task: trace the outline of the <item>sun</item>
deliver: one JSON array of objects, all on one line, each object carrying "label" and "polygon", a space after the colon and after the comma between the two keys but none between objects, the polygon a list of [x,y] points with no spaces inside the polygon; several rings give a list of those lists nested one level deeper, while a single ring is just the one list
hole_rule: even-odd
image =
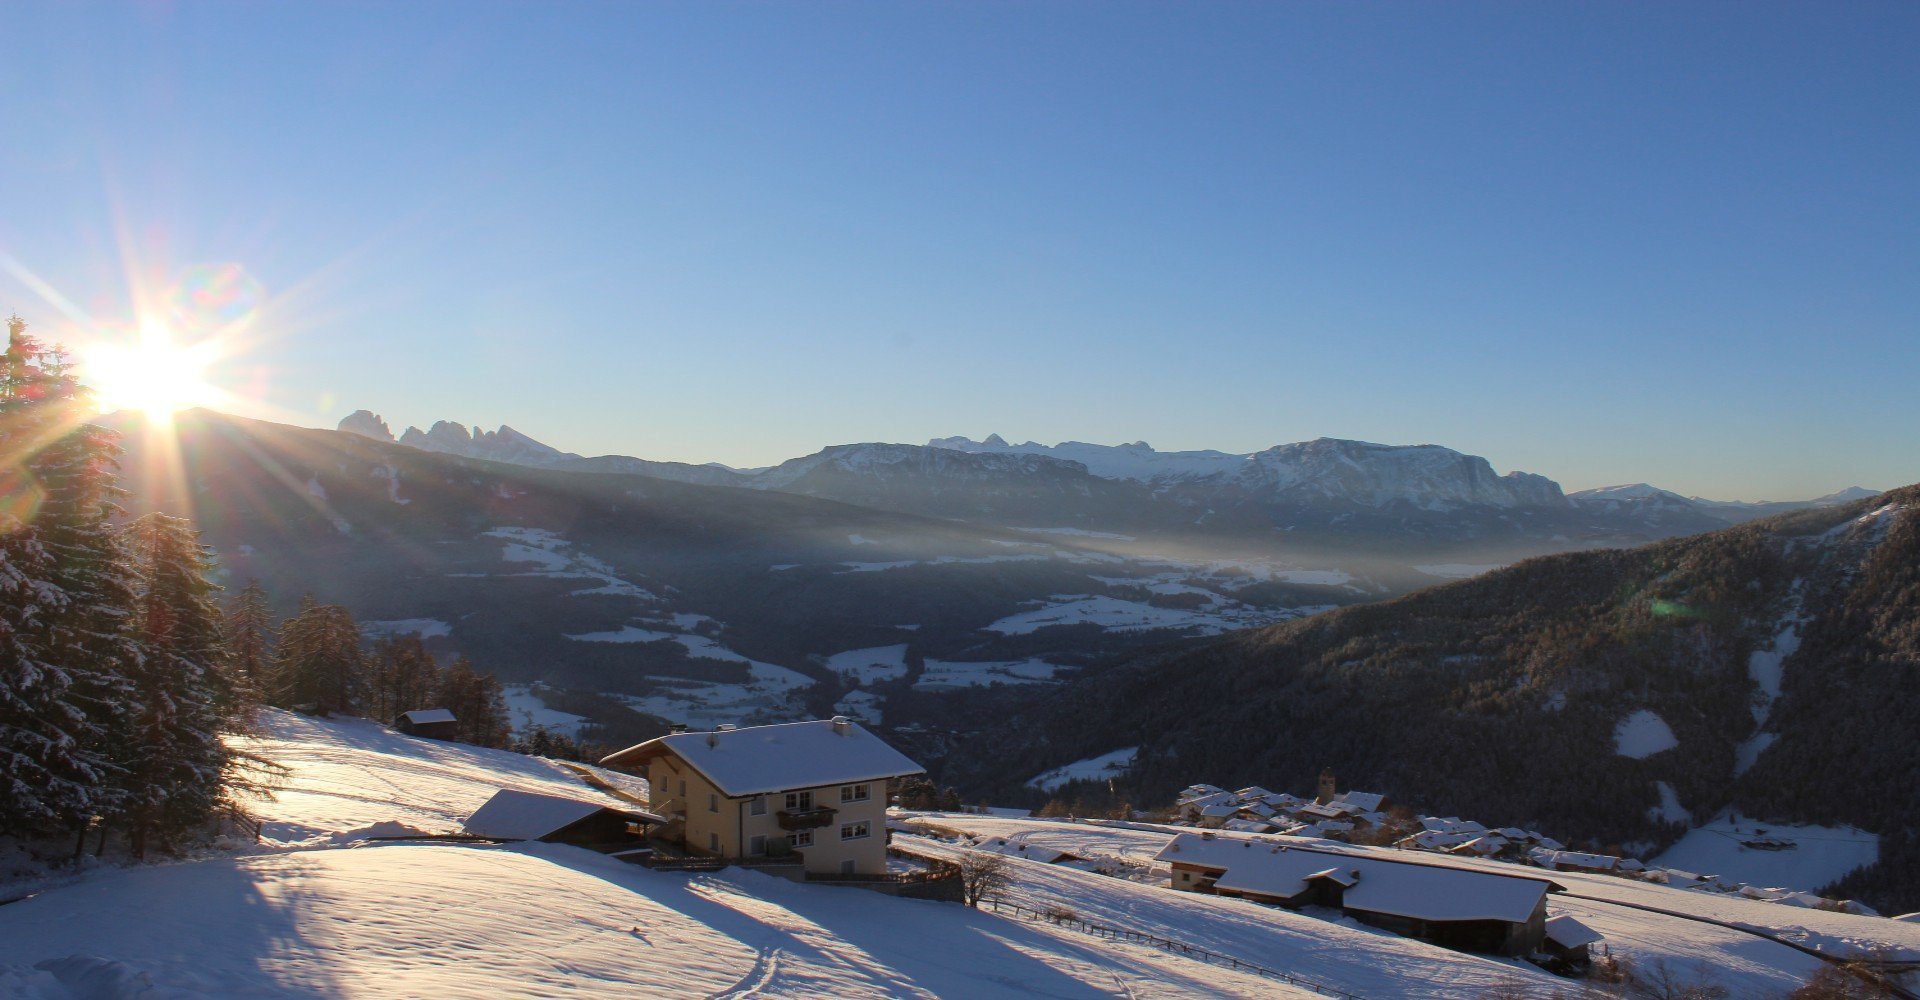
[{"label": "sun", "polygon": [[94,391],[100,411],[139,410],[156,423],[170,423],[177,412],[211,403],[218,394],[205,375],[213,357],[206,344],[187,345],[176,342],[170,330],[160,321],[149,319],[141,323],[138,342],[131,345],[102,345],[87,353],[84,379]]}]

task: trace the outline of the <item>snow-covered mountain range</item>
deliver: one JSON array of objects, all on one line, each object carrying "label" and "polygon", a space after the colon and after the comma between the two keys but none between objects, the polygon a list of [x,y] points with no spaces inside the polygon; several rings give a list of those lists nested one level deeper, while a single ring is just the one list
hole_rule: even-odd
[{"label": "snow-covered mountain range", "polygon": [[[1415,546],[1497,552],[1501,558],[1599,544],[1627,544],[1706,530],[1803,507],[1832,505],[1875,493],[1856,486],[1812,501],[1744,503],[1691,498],[1643,484],[1566,493],[1550,478],[1521,471],[1497,472],[1487,459],[1435,444],[1401,446],[1325,438],[1241,454],[1212,450],[1160,452],[1143,441],[1113,446],[1080,442],[1011,444],[1001,436],[936,438],[924,445],[877,443],[837,445],[760,470],[652,461],[626,456],[584,457],[549,447],[505,426],[491,433],[442,420],[424,432],[408,427],[397,442],[429,451],[541,468],[637,474],[685,482],[800,493],[902,512],[1031,528],[1067,527],[1121,536],[1268,548],[1283,540],[1287,547]],[[342,421],[339,429],[394,441],[384,421],[364,409]]]}]

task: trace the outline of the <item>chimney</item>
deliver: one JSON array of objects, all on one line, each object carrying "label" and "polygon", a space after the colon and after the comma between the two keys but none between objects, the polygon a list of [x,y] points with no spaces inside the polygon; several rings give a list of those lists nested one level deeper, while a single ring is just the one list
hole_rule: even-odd
[{"label": "chimney", "polygon": [[851,729],[851,721],[847,716],[837,715],[831,718],[831,725],[834,732],[843,735],[849,733]]},{"label": "chimney", "polygon": [[685,734],[688,730],[688,726],[684,723],[672,723],[669,727],[669,735]]},{"label": "chimney", "polygon": [[709,732],[706,737],[706,743],[709,748],[717,748],[719,741],[717,732]]},{"label": "chimney", "polygon": [[724,723],[719,725],[715,728],[717,732],[728,732],[736,730],[737,726],[734,724]]}]

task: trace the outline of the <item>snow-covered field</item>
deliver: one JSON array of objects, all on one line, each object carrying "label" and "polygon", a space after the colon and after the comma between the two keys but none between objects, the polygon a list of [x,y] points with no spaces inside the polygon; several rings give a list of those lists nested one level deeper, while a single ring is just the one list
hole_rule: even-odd
[{"label": "snow-covered field", "polygon": [[[1566,912],[1607,935],[1609,947],[1644,966],[1660,960],[1726,986],[1734,998],[1781,997],[1798,986],[1819,966],[1819,959],[1759,935],[1769,935],[1845,958],[1877,952],[1895,960],[1920,961],[1920,924],[1764,902],[1732,895],[1695,892],[1609,876],[1556,871],[1551,877],[1570,891],[1548,897],[1549,915]],[[1032,819],[948,814],[930,816],[931,823],[972,834],[1014,838],[1091,858],[1107,857],[1145,865],[1179,828],[1132,824],[1121,827]],[[1343,924],[1231,900],[1191,897],[1230,910],[1231,933],[1195,918],[1174,921],[1175,935],[1214,950],[1272,964],[1278,944],[1255,928],[1274,922],[1289,926],[1297,919],[1332,936]],[[1327,950],[1300,953],[1310,963],[1288,968],[1369,996],[1472,996],[1477,989],[1458,979],[1439,978],[1433,988],[1366,978],[1367,973],[1340,969],[1331,938]],[[1117,922],[1142,918],[1173,922],[1164,896],[1176,896],[1184,907],[1188,895],[1132,882],[1149,895],[1122,906],[1123,889],[1113,887],[1102,902]],[[1043,900],[1064,880],[1085,874],[1057,869],[1030,877],[1024,867],[1021,894]],[[1512,864],[1422,853],[1421,861],[1512,873]],[[1314,845],[1361,852],[1380,850],[1401,858],[1403,852],[1352,847],[1315,840]],[[1505,965],[1501,960],[1442,953],[1457,959]],[[1400,955],[1379,951],[1374,958],[1385,966]],[[1124,880],[1085,875],[1107,888]],[[1233,934],[1250,936],[1235,944]],[[1222,831],[1217,837],[1244,836]]]},{"label": "snow-covered field", "polygon": [[1631,758],[1642,759],[1678,746],[1678,741],[1663,718],[1651,710],[1641,709],[1626,716],[1617,724],[1614,735],[1617,754]]},{"label": "snow-covered field", "polygon": [[1210,635],[1233,629],[1271,624],[1299,617],[1303,612],[1295,609],[1264,609],[1218,599],[1213,606],[1196,609],[1165,608],[1109,596],[1083,595],[1056,595],[1041,607],[1002,618],[986,626],[988,630],[1010,635],[1028,634],[1050,626],[1092,624],[1112,631],[1134,631],[1152,629],[1192,629],[1201,634]]},{"label": "snow-covered field", "polygon": [[1070,763],[1046,772],[1030,780],[1027,785],[1043,791],[1051,792],[1074,780],[1099,780],[1114,776],[1125,771],[1133,762],[1138,752],[1139,747],[1127,747],[1086,759]]},{"label": "snow-covered field", "polygon": [[826,668],[836,674],[850,675],[856,683],[862,685],[904,677],[908,669],[905,659],[908,646],[904,644],[850,650],[830,655],[825,662]]},{"label": "snow-covered field", "polygon": [[353,832],[376,824],[448,831],[500,787],[595,798],[597,794],[558,765],[512,754],[398,736],[361,720],[323,721],[269,712],[262,735],[243,744],[290,767],[286,791],[256,808],[268,821],[265,845],[201,860],[98,871],[0,909],[0,996],[23,1000],[232,998],[288,995],[342,997],[667,996],[1306,996],[1276,982],[1157,950],[936,902],[901,900],[853,889],[800,885],[736,869],[710,876],[652,872],[569,847],[542,845],[483,846],[355,841]]},{"label": "snow-covered field", "polygon": [[335,836],[392,820],[427,832],[457,832],[467,816],[498,789],[601,798],[569,770],[553,762],[504,751],[404,736],[364,719],[321,720],[271,709],[262,714],[260,737],[232,740],[239,749],[254,752],[291,769],[271,801],[252,802],[248,807],[264,820],[263,841],[284,846],[326,844]]},{"label": "snow-covered field", "polygon": [[816,683],[811,677],[783,666],[753,659],[731,649],[714,637],[683,631],[714,620],[703,615],[680,613],[648,620],[659,628],[646,628],[629,624],[614,630],[566,635],[572,641],[594,643],[641,643],[671,641],[680,645],[690,657],[745,665],[750,679],[740,683],[665,676],[650,676],[657,689],[646,695],[620,696],[638,711],[698,727],[796,715],[795,695]]},{"label": "snow-covered field", "polygon": [[1878,859],[1878,836],[1851,827],[1789,826],[1724,815],[1691,831],[1652,863],[1753,885],[1815,891]]},{"label": "snow-covered field", "polygon": [[[640,996],[1310,996],[1280,982],[1192,957],[947,903],[896,899],[853,889],[800,885],[737,869],[710,875],[652,872],[570,847],[366,842],[367,829],[452,831],[499,787],[596,799],[599,795],[563,766],[513,754],[399,736],[362,720],[322,721],[273,712],[244,747],[287,764],[286,789],[255,808],[267,822],[264,842],[198,860],[93,871],[0,910],[0,996],[28,999],[307,996],[363,997]],[[1065,906],[1083,920],[1153,934],[1372,998],[1471,998],[1496,987],[1545,998],[1568,984],[1520,961],[1449,951],[1320,912],[1297,913],[1219,897],[1172,892],[1151,875],[1151,859],[1176,831],[1140,823],[1117,826],[984,816],[924,814],[935,825],[1129,864],[1138,877],[1121,878],[1016,858],[1008,900],[1033,907]],[[1571,914],[1605,934],[1611,949],[1645,964],[1661,960],[1724,985],[1735,998],[1781,996],[1806,980],[1819,960],[1742,927],[1845,955],[1880,948],[1897,957],[1920,958],[1920,924],[1810,910],[1598,876],[1556,873],[1571,892],[1550,896],[1550,912]],[[938,855],[956,846],[904,833],[898,841]],[[1423,860],[1468,867],[1505,865],[1428,855]],[[621,786],[644,795],[644,782],[622,776]]]},{"label": "snow-covered field", "polygon": [[1023,684],[1047,682],[1053,679],[1060,667],[1036,658],[1017,661],[949,661],[930,659],[924,661],[924,671],[912,686],[917,690],[937,690],[1003,684]]},{"label": "snow-covered field", "polygon": [[511,685],[504,688],[503,693],[515,732],[523,732],[536,725],[577,738],[581,726],[591,721],[585,717],[552,709],[527,685]]}]

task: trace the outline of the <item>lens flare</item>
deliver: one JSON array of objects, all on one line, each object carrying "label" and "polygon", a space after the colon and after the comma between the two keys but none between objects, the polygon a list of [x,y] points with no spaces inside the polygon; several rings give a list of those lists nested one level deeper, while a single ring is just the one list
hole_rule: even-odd
[{"label": "lens flare", "polygon": [[184,270],[167,295],[169,318],[176,329],[202,335],[234,332],[250,324],[264,301],[264,287],[240,264],[194,265]]}]

